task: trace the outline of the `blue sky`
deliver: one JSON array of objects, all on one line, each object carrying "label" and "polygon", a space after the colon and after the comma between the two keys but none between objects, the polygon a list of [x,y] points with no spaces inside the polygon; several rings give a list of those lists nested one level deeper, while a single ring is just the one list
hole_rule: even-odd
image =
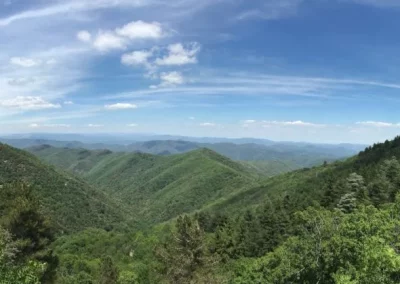
[{"label": "blue sky", "polygon": [[400,106],[400,0],[131,0],[0,0],[0,133],[54,132],[73,133],[148,133],[198,136],[253,137],[292,141],[369,143],[392,138],[400,132],[400,118],[398,110]]}]

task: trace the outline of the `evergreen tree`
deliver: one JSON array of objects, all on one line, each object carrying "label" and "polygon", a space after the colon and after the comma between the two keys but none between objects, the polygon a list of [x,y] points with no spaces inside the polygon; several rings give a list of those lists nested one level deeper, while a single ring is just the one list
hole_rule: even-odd
[{"label": "evergreen tree", "polygon": [[336,182],[335,177],[331,174],[329,174],[324,180],[324,185],[323,190],[324,194],[322,200],[321,199],[321,204],[323,207],[330,208],[335,205],[340,197],[341,193],[340,192],[340,186],[336,184]]},{"label": "evergreen tree", "polygon": [[176,231],[172,233],[172,238],[157,249],[157,257],[163,265],[163,273],[169,283],[183,284],[198,283],[213,283],[211,272],[213,268],[217,263],[216,259],[210,253],[207,247],[204,232],[200,227],[197,221],[185,215],[178,218],[176,224]]},{"label": "evergreen tree", "polygon": [[350,213],[354,211],[357,205],[357,198],[355,197],[355,193],[351,192],[353,193],[348,193],[342,196],[338,204],[337,205],[337,209],[338,209],[344,213]]},{"label": "evergreen tree", "polygon": [[356,198],[359,203],[368,203],[369,198],[368,195],[367,188],[365,184],[364,178],[356,173],[351,173],[347,179],[347,186],[348,192],[353,193],[354,193]]},{"label": "evergreen tree", "polygon": [[52,283],[55,281],[56,269],[58,265],[58,258],[54,255],[50,246],[54,239],[54,233],[49,221],[40,211],[40,206],[33,194],[31,187],[23,184],[13,184],[11,185],[5,185],[0,192],[0,212],[2,216],[0,219],[0,225],[4,227],[11,235],[16,245],[17,251],[15,255],[15,261],[22,263],[29,261],[36,261],[40,263],[47,263],[47,268],[41,279],[42,283]]},{"label": "evergreen tree", "polygon": [[118,280],[119,274],[118,270],[110,256],[106,256],[102,258],[102,259],[100,271],[100,275],[99,284],[116,284]]}]

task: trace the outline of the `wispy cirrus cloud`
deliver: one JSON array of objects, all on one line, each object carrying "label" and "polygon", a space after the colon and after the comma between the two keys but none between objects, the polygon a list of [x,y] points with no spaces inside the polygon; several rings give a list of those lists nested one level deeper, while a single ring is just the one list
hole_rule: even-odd
[{"label": "wispy cirrus cloud", "polygon": [[285,126],[304,127],[324,127],[327,125],[322,124],[307,122],[305,122],[301,120],[296,120],[294,121],[263,121],[261,122],[263,127],[278,126]]},{"label": "wispy cirrus cloud", "polygon": [[215,127],[218,125],[216,123],[210,122],[206,122],[198,124],[203,127]]},{"label": "wispy cirrus cloud", "polygon": [[44,109],[61,108],[61,104],[50,103],[52,102],[47,101],[41,97],[23,96],[17,96],[16,98],[0,100],[0,107],[9,108],[9,109],[26,110],[39,110]]},{"label": "wispy cirrus cloud", "polygon": [[350,2],[358,4],[375,6],[378,7],[385,8],[400,7],[400,2],[396,0],[341,0],[339,1],[346,2]]},{"label": "wispy cirrus cloud", "polygon": [[111,1],[107,0],[67,0],[65,1],[56,1],[50,2],[50,5],[40,7],[29,10],[23,11],[19,13],[0,19],[0,26],[6,26],[18,21],[59,15],[76,12],[81,12],[118,7],[139,7],[147,5],[153,1],[141,0],[115,0]]},{"label": "wispy cirrus cloud", "polygon": [[40,65],[43,63],[41,62],[43,61],[30,58],[22,57],[14,57],[10,58],[10,63],[17,66],[28,68]]},{"label": "wispy cirrus cloud", "polygon": [[105,109],[110,110],[121,110],[136,109],[138,106],[136,104],[126,103],[117,103],[113,104],[105,105]]},{"label": "wispy cirrus cloud", "polygon": [[356,125],[363,126],[372,127],[383,128],[400,127],[400,123],[383,122],[381,121],[365,121],[361,122],[357,122]]},{"label": "wispy cirrus cloud", "polygon": [[253,19],[268,20],[275,20],[288,17],[295,15],[299,7],[305,0],[282,0],[278,1],[272,0],[267,0],[261,1],[257,0],[253,1],[258,5],[252,9],[248,9],[241,12],[236,16],[236,20],[240,20],[240,21]]}]

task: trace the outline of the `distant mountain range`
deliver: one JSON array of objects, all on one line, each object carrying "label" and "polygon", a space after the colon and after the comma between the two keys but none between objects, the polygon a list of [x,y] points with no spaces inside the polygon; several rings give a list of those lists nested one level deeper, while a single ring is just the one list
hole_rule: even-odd
[{"label": "distant mountain range", "polygon": [[212,137],[196,137],[173,135],[138,134],[69,134],[47,133],[28,133],[26,134],[16,134],[0,137],[0,139],[10,139],[14,140],[18,139],[39,140],[74,141],[78,141],[83,143],[96,144],[109,144],[128,145],[137,142],[141,142],[163,140],[161,141],[170,140],[175,140],[199,143],[223,143],[246,144],[276,145],[276,144],[281,145],[316,145],[325,147],[334,146],[334,147],[341,146],[348,148],[354,147],[357,149],[366,147],[367,145],[344,143],[338,144],[316,143],[303,142],[283,141],[273,141],[268,139],[254,138],[234,138]]},{"label": "distant mountain range", "polygon": [[[250,162],[252,168],[262,172],[266,175],[272,175],[306,167],[310,167],[321,164],[325,161],[330,162],[352,156],[365,149],[365,145],[342,144],[336,145],[287,142],[275,142],[267,140],[255,139],[248,138],[238,139],[202,138],[191,138],[187,137],[188,140],[161,140],[139,141],[124,144],[122,140],[115,140],[114,143],[91,143],[79,141],[57,140],[53,140],[38,138],[34,135],[29,138],[18,137],[6,138],[0,138],[0,141],[21,149],[44,145],[62,148],[97,150],[105,149],[115,152],[139,152],[157,155],[165,156],[184,153],[203,148],[207,148],[236,161]],[[45,135],[44,138],[81,138],[86,136],[81,137],[68,135]],[[210,143],[200,142],[197,140],[206,141],[218,141],[225,140],[230,142],[220,142]]]}]

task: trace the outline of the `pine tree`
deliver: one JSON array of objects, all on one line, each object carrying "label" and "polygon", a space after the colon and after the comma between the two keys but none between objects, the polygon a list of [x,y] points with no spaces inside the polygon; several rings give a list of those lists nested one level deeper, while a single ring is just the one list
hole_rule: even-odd
[{"label": "pine tree", "polygon": [[353,174],[350,174],[346,181],[347,192],[352,193],[354,193],[354,197],[356,198],[358,203],[367,204],[369,203],[369,198],[367,188],[365,184],[364,178],[356,173],[351,173]]},{"label": "pine tree", "polygon": [[333,175],[329,174],[326,178],[324,182],[324,186],[323,190],[324,194],[321,203],[322,206],[328,208],[332,207],[332,205],[334,206],[340,197],[340,186],[335,184],[335,179]]},{"label": "pine tree", "polygon": [[213,283],[213,279],[211,273],[213,268],[216,263],[216,259],[210,253],[207,247],[204,232],[200,227],[197,221],[185,215],[178,217],[176,224],[176,231],[172,233],[172,238],[159,247],[158,248],[156,254],[158,258],[163,265],[163,271],[162,271],[169,283],[183,284],[198,283]]},{"label": "pine tree", "polygon": [[337,209],[338,209],[344,213],[350,213],[354,211],[357,205],[357,199],[354,192],[350,193],[348,193],[342,196],[338,204],[337,205]]}]

